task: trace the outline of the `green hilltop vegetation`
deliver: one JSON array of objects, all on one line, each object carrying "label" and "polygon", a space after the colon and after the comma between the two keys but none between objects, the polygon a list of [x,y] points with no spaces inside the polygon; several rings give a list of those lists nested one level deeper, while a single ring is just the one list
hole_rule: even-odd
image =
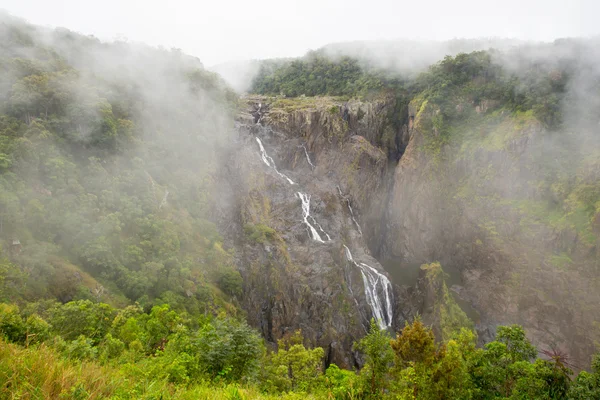
[{"label": "green hilltop vegetation", "polygon": [[447,119],[457,116],[456,99],[478,104],[483,100],[493,100],[512,112],[533,112],[536,117],[550,127],[557,128],[560,123],[560,102],[564,96],[569,75],[575,73],[575,65],[546,65],[529,61],[524,54],[518,53],[517,57],[523,58],[520,74],[506,70],[498,62],[501,55],[491,51],[477,51],[469,54],[461,53],[454,57],[449,56],[413,78],[399,75],[370,66],[359,60],[345,56],[330,59],[323,50],[309,52],[303,59],[263,61],[252,83],[251,92],[261,94],[286,97],[309,96],[335,96],[367,98],[371,95],[389,91],[399,96],[400,102],[418,98],[434,103],[441,109],[443,117]]},{"label": "green hilltop vegetation", "polygon": [[[437,307],[444,322],[443,341],[436,341],[432,330],[417,319],[393,337],[372,321],[369,333],[354,345],[365,365],[356,372],[325,364],[324,349],[310,345],[298,331],[281,340],[276,349],[267,347],[257,331],[247,325],[241,306],[243,281],[233,264],[234,249],[228,248],[217,230],[215,216],[220,194],[216,181],[219,157],[226,151],[238,97],[215,75],[206,71],[198,61],[175,50],[154,49],[122,43],[108,44],[64,30],[43,30],[3,15],[0,20],[0,235],[2,250],[0,271],[0,397],[10,399],[277,399],[561,399],[600,398],[600,359],[595,358],[591,370],[574,376],[568,358],[556,351],[541,359],[519,326],[499,327],[496,340],[479,349],[457,305]],[[413,82],[363,69],[354,59],[327,60],[319,54],[265,68],[255,83],[256,93],[296,95],[366,96],[391,89],[403,108],[420,92],[420,111],[433,103],[442,110],[430,146],[433,150],[454,133],[449,122],[463,119],[446,99],[464,96],[497,96],[517,115],[533,116],[552,128],[562,124],[554,107],[564,89],[561,79],[542,80],[545,90],[515,95],[515,81],[500,76],[486,52],[447,58]],[[575,189],[575,202],[583,202],[582,228],[586,230],[600,195],[592,184],[587,190]],[[271,234],[268,230],[249,227],[247,234],[258,242]],[[475,75],[488,77],[471,87]]]},{"label": "green hilltop vegetation", "polygon": [[346,56],[335,60],[327,57],[323,50],[309,52],[305,57],[300,59],[284,60],[266,60],[261,62],[256,76],[254,77],[250,91],[254,93],[273,95],[283,95],[288,97],[307,96],[366,96],[370,94],[377,93],[396,80],[381,72],[365,69],[359,60]]}]

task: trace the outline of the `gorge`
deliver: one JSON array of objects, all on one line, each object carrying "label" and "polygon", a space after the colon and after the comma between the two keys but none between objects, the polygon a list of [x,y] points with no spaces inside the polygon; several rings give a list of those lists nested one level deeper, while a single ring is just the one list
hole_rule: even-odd
[{"label": "gorge", "polygon": [[[64,391],[33,383],[29,367],[19,371],[27,383],[14,387],[18,369],[36,362],[36,371],[55,373],[38,363],[47,360],[71,373],[90,369],[92,382],[106,370],[120,382],[103,388],[113,397],[120,386],[128,396],[151,392],[155,381],[163,385],[155,398],[204,385],[230,399],[312,395],[341,400],[387,398],[440,389],[428,398],[510,398],[515,394],[559,390],[600,390],[599,357],[592,358],[600,339],[600,182],[600,47],[595,39],[566,39],[548,43],[499,43],[500,50],[482,49],[479,41],[454,42],[454,51],[425,67],[413,45],[381,44],[395,63],[351,51],[344,46],[327,46],[298,58],[254,61],[246,92],[234,92],[221,77],[184,52],[119,41],[110,43],[62,29],[40,27],[0,14],[0,366],[15,374],[0,375],[0,395],[43,386],[48,398],[77,398],[77,379]],[[197,392],[190,398],[211,398]]]}]

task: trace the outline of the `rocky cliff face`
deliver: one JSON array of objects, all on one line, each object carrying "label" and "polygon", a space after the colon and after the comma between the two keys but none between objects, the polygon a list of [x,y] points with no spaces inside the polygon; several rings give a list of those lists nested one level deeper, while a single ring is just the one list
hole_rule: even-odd
[{"label": "rocky cliff face", "polygon": [[[467,325],[455,298],[474,321],[481,343],[493,339],[496,325],[520,323],[538,348],[561,347],[584,366],[597,338],[594,322],[600,318],[590,305],[599,294],[597,280],[584,266],[595,260],[596,245],[572,229],[558,228],[543,219],[536,203],[545,195],[540,188],[547,167],[534,158],[543,156],[545,141],[541,125],[529,115],[515,115],[496,110],[499,104],[457,105],[457,110],[473,113],[474,127],[460,127],[462,134],[449,141],[435,123],[439,110],[417,98],[409,104],[406,127],[396,130],[391,127],[394,100],[385,97],[370,103],[342,102],[327,98],[271,99],[257,97],[246,99],[249,108],[240,118],[239,145],[225,172],[234,201],[223,204],[236,219],[227,223],[226,235],[238,250],[237,264],[245,280],[244,304],[250,320],[272,344],[291,331],[301,328],[308,342],[325,347],[329,362],[351,367],[359,361],[352,352],[352,342],[365,334],[369,319],[374,316],[373,293],[385,304],[385,286],[366,291],[363,263],[386,275],[378,260],[395,259],[390,271],[439,262],[452,275],[447,287],[435,267],[422,270],[416,282],[397,281],[393,286],[392,329],[400,329],[406,320],[420,313],[442,339],[451,329]],[[561,264],[563,255],[568,253],[568,270]]]},{"label": "rocky cliff face", "polygon": [[597,277],[590,273],[589,264],[594,263],[596,244],[586,232],[579,232],[572,226],[555,224],[547,218],[551,211],[542,207],[547,197],[543,183],[550,169],[544,161],[552,157],[542,127],[534,118],[476,108],[474,121],[489,124],[493,118],[493,128],[465,127],[462,135],[439,146],[442,138],[432,122],[438,111],[426,102],[413,101],[409,107],[410,139],[407,149],[395,170],[393,188],[388,207],[387,226],[383,249],[386,257],[396,257],[398,267],[437,261],[452,269],[461,283],[456,288],[463,300],[475,307],[480,316],[476,321],[481,340],[490,340],[497,325],[516,323],[523,325],[533,342],[541,349],[556,347],[564,349],[581,365],[587,365],[598,332],[594,325],[600,315],[589,305],[598,303]]},{"label": "rocky cliff face", "polygon": [[325,348],[329,361],[349,368],[358,362],[351,350],[353,342],[365,334],[370,318],[382,315],[381,327],[395,328],[403,325],[403,290],[390,284],[382,267],[371,255],[368,244],[369,238],[375,241],[381,236],[380,229],[387,196],[387,177],[391,172],[385,146],[379,146],[388,126],[385,117],[386,100],[372,104],[354,103],[346,104],[327,99],[292,110],[276,103],[268,104],[264,98],[248,99],[248,111],[240,117],[239,145],[229,161],[225,179],[229,182],[230,194],[223,197],[237,199],[223,205],[223,215],[236,215],[233,221],[223,221],[224,233],[238,250],[237,264],[245,282],[244,306],[250,322],[261,330],[265,338],[272,343],[296,329],[301,329],[307,341]]}]

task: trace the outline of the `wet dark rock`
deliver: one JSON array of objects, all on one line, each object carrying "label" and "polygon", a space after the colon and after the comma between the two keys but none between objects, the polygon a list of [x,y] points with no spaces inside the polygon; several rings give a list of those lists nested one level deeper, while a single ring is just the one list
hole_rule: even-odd
[{"label": "wet dark rock", "polygon": [[[366,300],[360,271],[345,259],[343,245],[349,246],[354,257],[382,271],[377,259],[397,258],[402,266],[438,262],[454,271],[450,292],[477,312],[473,320],[481,344],[493,339],[498,324],[522,323],[534,344],[543,347],[555,342],[566,346],[572,358],[584,362],[594,342],[592,321],[600,319],[593,309],[578,306],[590,303],[589,296],[600,297],[590,280],[574,271],[566,274],[548,265],[547,254],[568,253],[576,263],[599,259],[600,245],[586,245],[574,231],[555,231],[539,226],[535,232],[522,232],[520,218],[505,207],[484,201],[476,203],[472,200],[493,191],[508,198],[517,194],[533,200],[541,195],[535,187],[519,187],[513,183],[534,177],[525,158],[542,138],[541,126],[533,123],[517,129],[502,147],[475,147],[467,157],[457,157],[442,171],[436,170],[432,155],[423,150],[425,134],[421,122],[436,115],[436,109],[419,113],[415,104],[409,104],[404,126],[396,129],[388,118],[393,105],[390,99],[381,99],[368,103],[356,101],[341,103],[328,99],[298,100],[294,107],[278,106],[276,99],[250,98],[248,111],[239,120],[240,146],[227,162],[226,178],[229,184],[222,208],[230,207],[235,220],[223,221],[224,235],[239,252],[236,263],[245,280],[243,304],[250,322],[273,344],[286,333],[302,328],[307,343],[324,347],[328,361],[350,368],[363,362],[352,349],[352,343],[365,334],[372,312]],[[432,316],[429,322],[437,325],[433,311],[440,287],[425,284],[422,276],[414,286],[394,286],[393,329],[397,331],[418,314]],[[325,244],[314,241],[303,219],[298,190],[311,195],[311,214],[332,239]],[[461,182],[475,175],[483,164],[495,172],[493,179],[483,181],[468,196],[458,196]],[[259,137],[280,171],[297,184],[293,186],[261,161],[255,137]],[[274,230],[258,242],[248,235],[246,227]],[[497,105],[489,102],[479,105],[481,114],[492,111]],[[353,220],[347,204],[351,205],[362,234]],[[481,221],[495,221],[491,226]]]},{"label": "wet dark rock", "polygon": [[[372,256],[365,238],[373,234],[376,242],[386,192],[382,181],[389,171],[386,152],[374,144],[377,127],[385,125],[373,113],[373,105],[360,105],[363,115],[359,122],[356,116],[357,106],[352,104],[345,105],[346,112],[331,114],[331,107],[281,114],[260,99],[249,104],[249,113],[261,122],[247,129],[245,125],[239,134],[251,137],[231,157],[228,180],[235,198],[230,215],[239,216],[234,222],[238,226],[228,238],[241,253],[237,258],[238,267],[244,279],[244,295],[241,303],[247,313],[249,322],[261,330],[264,337],[273,344],[287,333],[301,329],[308,344],[322,346],[326,351],[328,361],[348,368],[361,363],[352,350],[352,343],[364,336],[373,313],[365,297],[363,280],[360,270],[345,259],[343,245],[350,247],[355,258],[384,273],[383,267]],[[328,234],[331,239],[323,243],[313,240],[302,216],[302,203],[296,192],[310,194],[310,215],[323,238]],[[267,153],[274,161],[278,171],[293,181],[293,185],[262,161],[255,138],[259,137]],[[347,206],[348,198],[356,211],[356,217],[364,227],[364,236],[359,234]],[[401,304],[396,301],[393,306],[394,315],[405,315]],[[345,198],[339,197],[338,184],[344,189]]]}]

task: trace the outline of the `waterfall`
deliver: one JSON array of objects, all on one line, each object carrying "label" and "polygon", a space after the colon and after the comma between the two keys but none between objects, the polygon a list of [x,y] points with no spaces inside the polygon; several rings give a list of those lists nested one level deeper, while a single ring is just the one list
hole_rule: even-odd
[{"label": "waterfall", "polygon": [[355,224],[360,235],[361,236],[362,236],[362,232],[361,228],[354,215],[353,210],[350,204],[350,200],[348,199],[346,199],[347,203],[351,216],[352,219]]},{"label": "waterfall", "polygon": [[271,164],[275,165],[273,160],[266,152],[262,143],[258,137],[256,139],[257,143],[258,142],[260,150],[262,160],[267,166],[271,167]]},{"label": "waterfall", "polygon": [[291,179],[284,174],[280,173],[277,169],[274,160],[267,154],[265,149],[261,141],[257,136],[256,138],[255,138],[259,145],[261,157],[263,162],[268,166],[273,168],[276,173],[280,176],[287,180],[291,185],[295,184]]},{"label": "waterfall", "polygon": [[159,206],[159,210],[164,206],[167,204],[167,199],[169,195],[169,191],[167,189],[162,200]]},{"label": "waterfall", "polygon": [[306,157],[307,160],[309,164],[313,169],[317,167],[311,162],[311,161],[310,157],[306,148],[304,144],[301,145],[301,146],[304,150]]},{"label": "waterfall", "polygon": [[327,236],[327,241],[332,240],[329,236],[315,220],[310,214],[310,195],[305,193],[297,192],[297,196],[298,195],[302,202],[302,207],[303,221],[309,229],[312,239],[321,243],[325,243],[314,226],[310,223],[308,219],[311,218],[323,233]]},{"label": "waterfall", "polygon": [[363,234],[361,228],[359,224],[355,218],[352,207],[351,206],[349,198],[348,198],[342,193],[341,189],[338,184],[338,186],[336,186],[340,197],[346,201],[352,220],[356,226],[358,231],[361,237]]},{"label": "waterfall", "polygon": [[262,107],[262,103],[259,103],[257,111],[258,116],[259,116],[256,123],[259,126],[262,119],[263,115],[261,113]]},{"label": "waterfall", "polygon": [[[298,195],[302,202],[302,209],[303,221],[309,229],[311,238],[316,241],[324,243],[323,237],[326,237],[326,241],[330,241],[332,240],[330,236],[322,227],[310,213],[310,195],[305,193],[297,192]],[[277,174],[287,180],[292,185],[296,184],[287,176],[279,172],[276,167],[274,160],[268,155],[260,139],[256,136],[256,140],[259,146],[262,161],[269,167],[274,169]],[[305,154],[310,165],[314,167],[310,159],[306,148],[303,146],[305,150]],[[261,104],[259,104],[259,111],[261,107]],[[311,220],[313,224],[308,221]],[[320,230],[321,234],[318,234]]]},{"label": "waterfall", "polygon": [[[392,305],[392,285],[388,278],[376,269],[362,262],[355,261],[349,248],[344,245],[345,252],[347,260],[360,270],[363,281],[366,300],[372,311],[373,316],[382,330],[391,327],[393,318]],[[303,222],[308,228],[311,239],[321,243],[325,243],[332,240],[330,236],[322,227],[310,213],[310,201],[311,197],[308,193],[296,192],[302,203],[302,214]],[[279,172],[276,167],[274,160],[268,155],[260,139],[256,136],[256,140],[259,146],[261,158],[266,165],[271,168],[281,177],[287,180],[292,185],[296,184],[287,176]],[[338,191],[342,199],[346,200],[349,211],[353,221],[357,228],[360,235],[362,236],[362,231],[355,217],[349,199],[342,192],[339,186],[337,186]],[[305,145],[302,145],[309,165],[313,168],[315,167],[311,160]],[[263,105],[259,104],[259,113]],[[358,304],[356,297],[354,301]],[[350,291],[352,294],[352,289],[350,286]]]},{"label": "waterfall", "polygon": [[321,232],[327,237],[327,241],[331,241],[331,237],[327,234],[321,226],[316,220],[315,218],[309,215],[309,217]]},{"label": "waterfall", "polygon": [[354,261],[351,253],[349,249],[346,245],[344,245],[345,253],[347,260],[353,263],[354,263]]},{"label": "waterfall", "polygon": [[[356,262],[353,258],[349,248],[344,245],[347,260],[360,269],[364,284],[366,300],[373,312],[373,316],[377,321],[381,329],[385,329],[391,327],[393,317],[392,308],[392,285],[388,278],[372,267],[362,262]],[[383,300],[379,297],[383,293]]]},{"label": "waterfall", "polygon": [[[365,287],[365,293],[367,296],[367,301],[372,307],[374,315],[382,329],[387,328],[391,326],[393,316],[392,311],[391,295],[392,289],[391,283],[386,276],[380,273],[374,268],[364,263],[360,263],[356,264],[360,267]],[[384,294],[384,301],[383,303],[379,297],[380,291]],[[369,303],[369,297],[371,300]]]}]

